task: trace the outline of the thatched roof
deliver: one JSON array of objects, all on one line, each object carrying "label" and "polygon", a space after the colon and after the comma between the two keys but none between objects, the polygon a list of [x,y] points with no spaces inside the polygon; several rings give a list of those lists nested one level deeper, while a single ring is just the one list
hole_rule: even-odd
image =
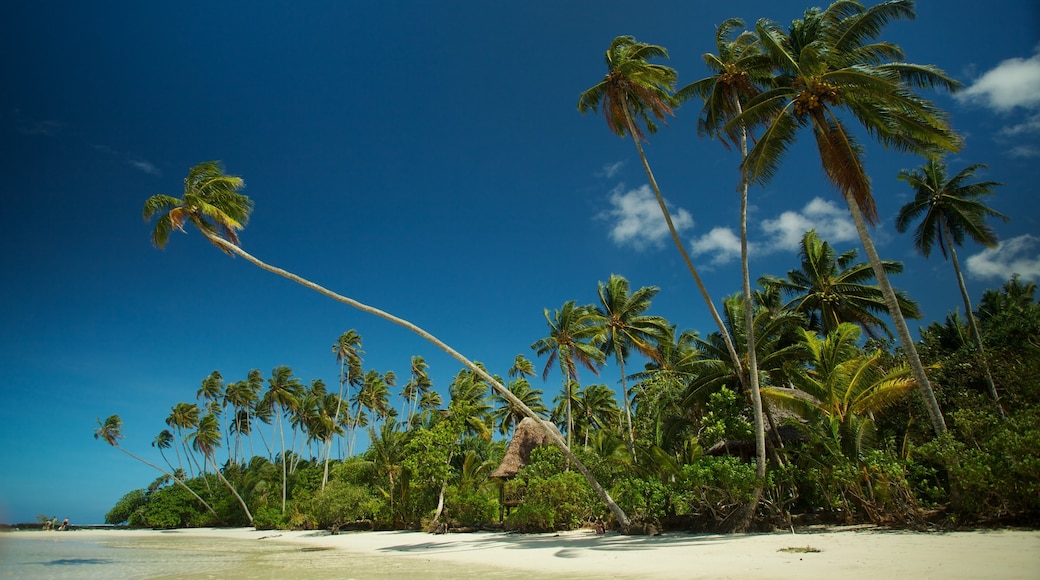
[{"label": "thatched roof", "polygon": [[518,471],[529,462],[532,450],[536,447],[553,444],[552,439],[542,426],[532,418],[526,417],[518,424],[511,439],[502,462],[489,477],[506,480],[515,477]]}]

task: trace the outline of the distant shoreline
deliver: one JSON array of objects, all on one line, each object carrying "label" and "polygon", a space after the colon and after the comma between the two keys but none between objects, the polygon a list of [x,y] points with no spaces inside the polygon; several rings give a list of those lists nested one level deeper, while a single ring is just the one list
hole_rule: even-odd
[{"label": "distant shoreline", "polygon": [[[794,577],[805,579],[901,577],[986,578],[1040,577],[1040,530],[1009,530],[950,532],[889,531],[873,529],[835,530],[817,532],[727,535],[670,533],[657,536],[596,535],[591,529],[553,534],[513,534],[502,532],[481,532],[437,535],[408,531],[351,532],[334,535],[321,531],[256,530],[251,528],[196,528],[169,530],[80,528],[69,532],[98,539],[164,535],[234,541],[258,541],[301,545],[307,551],[334,549],[389,557],[496,567],[504,570],[539,572],[573,576],[683,578],[712,578],[725,577],[758,578]],[[4,527],[19,538],[44,538],[65,532],[15,531]]]}]

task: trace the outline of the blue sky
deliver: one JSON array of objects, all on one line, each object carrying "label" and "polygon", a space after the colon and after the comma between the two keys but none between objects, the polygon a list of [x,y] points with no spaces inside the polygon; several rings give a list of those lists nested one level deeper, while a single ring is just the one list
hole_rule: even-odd
[{"label": "blue sky", "polygon": [[[705,307],[662,229],[632,143],[610,135],[601,117],[576,112],[577,96],[604,75],[603,52],[617,34],[664,46],[683,86],[707,74],[699,55],[714,48],[714,25],[731,16],[787,22],[803,13],[804,1],[656,2],[640,7],[610,0],[566,2],[253,2],[94,2],[19,2],[0,25],[4,90],[0,92],[2,166],[0,363],[4,376],[0,426],[5,462],[0,474],[0,521],[33,521],[38,513],[96,523],[124,492],[146,486],[158,474],[92,438],[96,418],[122,415],[126,448],[158,461],[149,445],[175,402],[193,401],[201,380],[216,368],[230,381],[285,363],[304,381],[319,378],[334,384],[337,369],[330,345],[352,327],[364,336],[365,368],[407,376],[410,355],[424,355],[441,393],[461,366],[406,332],[217,252],[195,232],[174,236],[165,252],[152,248],[140,208],[152,193],[179,194],[189,166],[217,158],[244,180],[257,208],[241,239],[245,250],[344,294],[411,320],[502,376],[519,352],[543,366],[529,346],[547,332],[542,309],[596,300],[596,283],[618,272],[635,286],[661,286],[653,311],[683,328],[712,331]],[[1004,182],[990,204],[1013,219],[994,224],[1004,243],[999,250],[963,249],[974,299],[1017,272],[1034,281],[1040,276],[1040,214],[1035,191],[1040,148],[1040,12],[1030,0],[1009,0],[987,11],[973,1],[920,2],[917,21],[892,23],[885,37],[903,46],[911,62],[937,64],[968,87],[958,96],[933,94],[967,142],[949,164],[987,163],[985,178]],[[736,154],[696,136],[697,106],[689,102],[645,149],[714,298],[738,292]],[[772,184],[751,190],[752,275],[783,274],[796,266],[795,242],[811,226],[841,251],[859,244],[805,134]],[[951,267],[936,256],[924,261],[891,223],[910,193],[895,174],[922,161],[868,145],[866,161],[883,222],[873,233],[884,258],[904,261],[907,270],[892,281],[922,304],[927,324],[960,305]],[[610,366],[582,380],[615,386],[617,370]],[[559,390],[554,372],[542,387],[550,400]]]}]

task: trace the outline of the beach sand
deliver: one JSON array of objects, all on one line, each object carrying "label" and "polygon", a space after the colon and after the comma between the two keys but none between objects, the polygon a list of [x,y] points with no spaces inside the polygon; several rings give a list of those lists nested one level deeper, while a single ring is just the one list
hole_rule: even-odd
[{"label": "beach sand", "polygon": [[81,530],[72,532],[79,537],[175,534],[184,537],[301,545],[301,549],[319,551],[333,549],[389,558],[402,558],[434,564],[457,564],[463,571],[468,566],[491,567],[521,577],[536,573],[540,576],[630,578],[730,578],[749,579],[782,578],[814,579],[849,578],[1040,578],[1040,531],[984,531],[928,533],[866,529],[789,533],[725,535],[671,533],[657,536],[596,535],[591,529],[554,534],[514,534],[495,532],[435,535],[416,532],[351,532],[331,535],[326,532],[204,528],[162,532],[146,530]]}]

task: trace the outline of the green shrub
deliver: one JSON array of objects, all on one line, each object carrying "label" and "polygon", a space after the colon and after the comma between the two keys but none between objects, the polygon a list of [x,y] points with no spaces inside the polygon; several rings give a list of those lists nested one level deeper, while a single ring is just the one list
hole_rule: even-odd
[{"label": "green shrub", "polygon": [[755,477],[755,465],[751,463],[743,463],[739,458],[729,456],[719,457],[708,456],[699,458],[696,462],[682,466],[679,476],[676,481],[673,501],[678,514],[698,516],[716,524],[722,522],[754,497]]},{"label": "green shrub", "polygon": [[318,491],[303,507],[306,513],[316,526],[320,528],[336,530],[347,524],[361,520],[370,520],[382,509],[381,502],[367,487],[344,481],[330,481],[324,491]]},{"label": "green shrub", "polygon": [[139,524],[141,518],[140,514],[147,503],[147,497],[144,489],[138,489],[125,494],[105,516],[105,524],[117,525],[129,522],[132,527],[135,519]]},{"label": "green shrub", "polygon": [[612,497],[632,521],[651,522],[659,522],[665,515],[670,502],[668,487],[656,479],[646,479],[634,477],[628,477],[617,481],[611,491]]},{"label": "green shrub", "polygon": [[510,528],[528,532],[541,532],[579,528],[599,514],[600,503],[582,475],[574,471],[569,471],[556,474],[547,478],[540,477],[526,480],[526,489],[523,502],[509,519],[508,524]]}]

